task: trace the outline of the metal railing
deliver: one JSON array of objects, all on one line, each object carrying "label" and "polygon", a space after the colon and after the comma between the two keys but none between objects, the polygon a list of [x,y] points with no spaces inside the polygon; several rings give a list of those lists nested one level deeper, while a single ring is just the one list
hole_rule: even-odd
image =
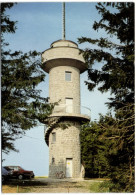
[{"label": "metal railing", "polygon": [[[71,115],[75,114],[79,115],[83,115],[87,117],[91,118],[91,110],[89,108],[82,106],[75,106],[71,105],[59,104],[60,105],[56,105],[54,108],[52,113],[55,114],[57,114],[55,113],[62,115],[63,113],[63,115],[68,113],[69,114],[73,114]],[[46,124],[44,127],[44,136],[49,128],[48,124],[47,126]]]},{"label": "metal railing", "polygon": [[57,105],[54,107],[53,114],[56,113],[61,113],[59,114],[64,113],[62,114],[67,113],[72,114],[76,114],[87,115],[85,116],[91,117],[91,110],[89,108],[82,106],[77,105],[79,106],[70,105],[60,104],[58,105]]}]

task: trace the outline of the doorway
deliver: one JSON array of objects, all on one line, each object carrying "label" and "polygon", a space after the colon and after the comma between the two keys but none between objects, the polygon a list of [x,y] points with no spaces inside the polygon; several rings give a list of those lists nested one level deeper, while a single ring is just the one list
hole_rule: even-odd
[{"label": "doorway", "polygon": [[72,177],[72,158],[67,158],[66,161],[66,176],[67,178]]},{"label": "doorway", "polygon": [[66,98],[66,113],[72,113],[73,111],[73,98]]}]

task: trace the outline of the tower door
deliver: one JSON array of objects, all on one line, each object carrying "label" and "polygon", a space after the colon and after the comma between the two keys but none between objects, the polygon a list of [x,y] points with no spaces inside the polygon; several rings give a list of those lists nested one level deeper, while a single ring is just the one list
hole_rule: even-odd
[{"label": "tower door", "polygon": [[66,112],[68,113],[72,113],[73,111],[73,98],[66,98]]},{"label": "tower door", "polygon": [[72,177],[72,159],[66,159],[66,175],[67,179],[68,177]]}]

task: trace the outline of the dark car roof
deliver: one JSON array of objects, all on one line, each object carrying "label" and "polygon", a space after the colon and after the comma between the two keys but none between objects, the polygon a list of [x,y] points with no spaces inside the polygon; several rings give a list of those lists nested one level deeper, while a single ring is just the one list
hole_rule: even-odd
[{"label": "dark car roof", "polygon": [[19,167],[21,166],[11,165],[8,165],[6,166],[3,167]]},{"label": "dark car roof", "polygon": [[3,166],[6,168],[13,168],[11,167],[16,168],[16,167],[23,168],[21,166],[9,165],[7,166]]}]

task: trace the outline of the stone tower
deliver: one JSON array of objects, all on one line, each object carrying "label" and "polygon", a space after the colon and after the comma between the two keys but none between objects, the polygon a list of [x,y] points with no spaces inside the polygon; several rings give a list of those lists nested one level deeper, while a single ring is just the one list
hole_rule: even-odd
[{"label": "stone tower", "polygon": [[[83,57],[80,53],[80,51],[77,44],[71,41],[65,40],[65,3],[63,3],[63,40],[59,40],[52,43],[50,49],[48,49],[42,53],[42,60],[43,68],[49,75],[49,91],[50,103],[58,102],[58,105],[54,107],[52,114],[48,117],[48,126],[45,130],[45,138],[46,142],[49,147],[49,177],[55,178],[57,173],[64,172],[65,177],[78,178],[83,177],[81,172],[82,168],[81,162],[80,143],[80,131],[82,122],[89,121],[90,119],[90,109],[86,108],[80,106],[80,74],[84,72],[87,68]],[[62,126],[65,125],[64,124],[68,126],[64,130]]]},{"label": "stone tower", "polygon": [[[79,50],[77,44],[71,41],[65,40],[60,40],[51,44],[51,48],[43,52],[42,57],[43,68],[49,75],[49,91],[50,103],[59,102],[57,106],[56,105],[52,113],[49,117],[49,125],[45,132],[45,138],[46,142],[49,147],[49,177],[55,177],[56,173],[62,171],[66,177],[78,178],[82,177],[81,174],[81,164],[80,141],[80,129],[81,123],[90,120],[90,109],[80,106],[80,74],[84,72],[87,68],[85,64],[84,59]],[[56,126],[57,122],[60,126],[60,124],[67,124],[67,128],[63,129],[62,127]]]}]

